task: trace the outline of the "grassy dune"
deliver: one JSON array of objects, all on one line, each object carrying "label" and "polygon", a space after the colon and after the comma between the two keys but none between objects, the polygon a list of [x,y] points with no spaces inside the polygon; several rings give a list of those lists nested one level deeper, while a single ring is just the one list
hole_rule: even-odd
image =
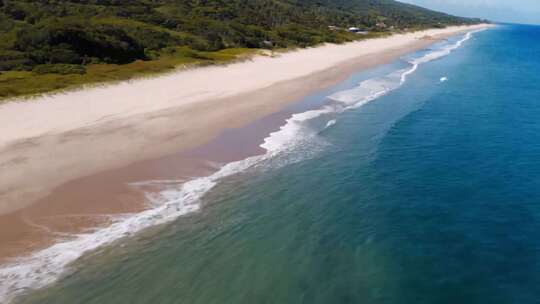
[{"label": "grassy dune", "polygon": [[22,96],[33,96],[45,93],[81,87],[85,85],[96,85],[119,81],[151,76],[172,71],[176,69],[192,67],[203,65],[228,63],[247,58],[260,52],[261,50],[241,48],[229,49],[213,52],[197,52],[184,47],[169,49],[157,59],[146,61],[138,60],[128,64],[91,64],[87,66],[85,74],[69,74],[65,75],[52,73],[40,74],[30,71],[8,71],[0,73],[0,102],[12,98]]}]

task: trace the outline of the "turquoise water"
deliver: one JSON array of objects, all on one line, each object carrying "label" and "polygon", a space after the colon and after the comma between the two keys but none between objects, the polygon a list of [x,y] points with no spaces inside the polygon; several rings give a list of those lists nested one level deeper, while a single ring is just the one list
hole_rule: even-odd
[{"label": "turquoise water", "polygon": [[[244,171],[221,179],[202,199],[202,209],[156,227],[81,259],[67,276],[47,288],[20,299],[22,303],[413,303],[538,303],[540,296],[540,111],[540,27],[502,25],[495,29],[478,33],[449,55],[421,64],[400,88],[395,86],[394,72],[410,69],[409,62],[456,43],[460,37],[381,68],[357,75],[336,87],[307,98],[310,103],[331,96],[341,100],[353,98],[357,106],[344,110],[328,99],[334,110],[302,122],[295,142],[283,141],[289,145]],[[350,96],[360,96],[380,84],[392,90],[368,103]]]}]

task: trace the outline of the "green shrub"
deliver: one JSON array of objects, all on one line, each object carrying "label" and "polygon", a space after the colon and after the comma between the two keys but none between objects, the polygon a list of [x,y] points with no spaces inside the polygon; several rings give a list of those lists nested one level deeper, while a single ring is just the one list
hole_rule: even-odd
[{"label": "green shrub", "polygon": [[61,63],[74,64],[78,64],[82,63],[82,59],[81,56],[74,51],[70,49],[66,48],[58,48],[56,49],[52,49],[50,52],[49,57],[49,61],[52,63]]},{"label": "green shrub", "polygon": [[30,61],[26,59],[15,59],[13,60],[4,60],[0,61],[0,71],[7,71],[14,70],[18,71],[31,69],[30,65]]},{"label": "green shrub", "polygon": [[93,57],[100,58],[102,61],[112,63],[128,63],[138,59],[145,59],[144,47],[126,33],[122,28],[109,25],[95,25],[82,21],[75,21],[70,19],[66,20],[55,21],[50,24],[33,26],[19,31],[15,42],[15,49],[24,52],[31,52],[40,51],[44,52],[45,62],[40,61],[36,62],[38,64],[52,62],[71,63],[80,63],[83,57]]},{"label": "green shrub", "polygon": [[23,70],[29,68],[31,64],[31,60],[28,59],[24,53],[15,51],[5,50],[0,50],[0,71],[19,70]]},{"label": "green shrub", "polygon": [[74,74],[86,74],[86,67],[82,65],[66,64],[44,64],[42,65],[38,65],[34,67],[33,72],[37,74],[59,74],[63,75]]}]

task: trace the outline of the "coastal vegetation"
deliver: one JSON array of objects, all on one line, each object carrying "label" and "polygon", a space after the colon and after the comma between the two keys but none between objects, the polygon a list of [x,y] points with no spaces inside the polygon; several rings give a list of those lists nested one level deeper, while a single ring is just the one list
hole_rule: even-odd
[{"label": "coastal vegetation", "polygon": [[[130,0],[0,0],[0,98],[29,95],[105,81],[123,80],[159,72],[169,71],[183,65],[211,64],[228,62],[250,55],[260,49],[278,49],[313,46],[323,42],[340,43],[382,35],[395,31],[413,30],[452,25],[478,23],[479,20],[456,17],[389,0]],[[352,26],[371,33],[367,35],[359,35],[345,30]]]}]

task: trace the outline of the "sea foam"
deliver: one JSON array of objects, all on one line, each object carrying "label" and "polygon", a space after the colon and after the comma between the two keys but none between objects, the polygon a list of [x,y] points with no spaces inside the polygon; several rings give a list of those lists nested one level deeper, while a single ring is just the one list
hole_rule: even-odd
[{"label": "sea foam", "polygon": [[[71,238],[0,268],[0,303],[8,303],[17,296],[30,290],[42,288],[58,280],[70,265],[84,254],[110,244],[124,237],[129,236],[149,227],[170,222],[181,216],[197,211],[201,208],[200,199],[222,179],[243,171],[286,150],[293,149],[318,134],[318,130],[312,129],[306,122],[325,115],[336,115],[344,111],[361,106],[398,88],[406,82],[408,76],[415,72],[421,64],[446,56],[472,37],[473,32],[469,32],[461,39],[455,43],[446,45],[420,57],[410,60],[408,68],[396,71],[385,76],[366,80],[353,89],[338,92],[328,97],[330,102],[320,108],[292,115],[279,130],[270,134],[260,146],[266,150],[265,154],[226,164],[213,174],[209,176],[197,178],[182,184],[178,181],[145,181],[137,185],[158,184],[165,189],[157,193],[148,193],[147,198],[153,207],[140,213],[118,217],[110,226],[88,233],[73,235]],[[336,124],[336,119],[330,119],[325,128]]]}]

